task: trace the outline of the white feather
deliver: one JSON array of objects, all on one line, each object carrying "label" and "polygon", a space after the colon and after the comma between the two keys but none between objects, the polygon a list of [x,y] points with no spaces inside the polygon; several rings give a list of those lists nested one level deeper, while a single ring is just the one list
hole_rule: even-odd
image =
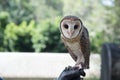
[{"label": "white feather", "polygon": [[67,46],[72,50],[73,54],[77,56],[78,57],[80,58],[76,58],[79,60],[76,61],[76,65],[78,62],[79,61],[83,63],[85,62],[84,56],[80,48],[80,46],[79,42],[72,43],[66,42]]}]

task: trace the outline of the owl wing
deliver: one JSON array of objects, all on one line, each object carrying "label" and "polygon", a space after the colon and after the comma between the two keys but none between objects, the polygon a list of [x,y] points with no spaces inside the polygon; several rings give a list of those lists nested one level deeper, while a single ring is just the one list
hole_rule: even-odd
[{"label": "owl wing", "polygon": [[85,63],[84,64],[85,68],[89,68],[89,64],[90,50],[90,43],[88,30],[84,27],[80,40],[80,43],[81,49],[85,59]]}]

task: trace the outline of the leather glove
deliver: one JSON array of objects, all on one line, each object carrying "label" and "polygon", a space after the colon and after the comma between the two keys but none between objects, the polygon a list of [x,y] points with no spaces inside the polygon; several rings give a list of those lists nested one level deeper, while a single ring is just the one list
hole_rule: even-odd
[{"label": "leather glove", "polygon": [[77,67],[73,67],[69,66],[67,67],[66,67],[60,75],[58,79],[59,80],[82,80],[81,76],[85,76],[85,73],[83,69],[78,69]]}]

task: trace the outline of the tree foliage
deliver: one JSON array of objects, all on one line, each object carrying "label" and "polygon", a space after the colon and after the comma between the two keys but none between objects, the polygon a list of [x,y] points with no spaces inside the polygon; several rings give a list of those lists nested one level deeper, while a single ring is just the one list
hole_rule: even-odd
[{"label": "tree foliage", "polygon": [[25,21],[24,21],[20,24],[18,25],[14,23],[11,23],[6,26],[5,33],[4,44],[6,48],[6,51],[14,51],[29,52],[27,51],[31,52],[35,52],[33,51],[38,52],[42,51],[45,52],[57,52],[62,51],[60,52],[66,51],[63,44],[61,42],[60,38],[59,34],[60,36],[59,27],[56,25],[59,25],[60,18],[56,18],[52,20],[55,22],[52,22],[52,21],[48,19],[42,21],[41,20],[39,25],[35,25],[35,21],[31,21],[27,26],[27,22]]},{"label": "tree foliage", "polygon": [[105,42],[120,42],[120,38],[119,33],[120,35],[120,28],[119,30],[120,25],[119,20],[120,22],[120,7],[119,9],[120,1],[118,0],[108,0],[113,4],[109,5],[107,5],[103,4],[104,0],[55,0],[27,0],[0,0],[0,47],[0,51],[12,51],[33,52],[66,52],[66,50],[63,44],[60,39],[59,23],[63,16],[68,15],[75,15],[81,18],[82,21],[84,25],[88,29],[90,37],[91,45],[91,51],[95,53],[100,52],[101,48],[101,45]]},{"label": "tree foliage", "polygon": [[6,51],[29,51],[27,50],[32,51],[33,51],[31,39],[32,35],[32,33],[34,30],[33,26],[34,28],[34,24],[32,21],[28,26],[27,23],[23,21],[20,25],[14,24],[16,23],[11,23],[7,25],[5,30],[4,33],[5,37],[4,38],[4,44],[6,48]]},{"label": "tree foliage", "polygon": [[7,24],[11,23],[12,22],[16,23],[14,24],[19,24],[23,21],[26,21],[28,23],[32,20],[30,19],[34,19],[35,16],[33,11],[31,11],[35,8],[31,6],[29,2],[29,0],[23,0],[25,1],[17,0],[0,0],[0,42],[1,46],[0,44],[0,50],[3,51],[6,49],[3,43],[4,43],[4,39],[5,35],[4,37],[4,32],[6,28]]},{"label": "tree foliage", "polygon": [[110,0],[112,1],[112,5],[110,6],[105,6],[108,12],[105,14],[109,15],[105,17],[107,18],[105,19],[107,24],[107,28],[106,33],[105,33],[110,42],[120,43],[120,34],[119,36],[120,32],[120,28],[119,30],[120,26],[120,21],[119,23],[120,19],[120,9],[119,4],[120,6],[120,1],[118,0]]}]

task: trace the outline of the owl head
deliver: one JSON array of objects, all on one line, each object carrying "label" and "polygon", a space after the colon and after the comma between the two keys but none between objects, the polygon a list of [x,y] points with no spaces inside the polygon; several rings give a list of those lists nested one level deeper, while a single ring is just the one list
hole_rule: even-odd
[{"label": "owl head", "polygon": [[65,38],[67,38],[71,39],[77,37],[80,33],[81,35],[81,33],[83,29],[82,21],[77,17],[75,16],[73,16],[69,15],[71,16],[66,16],[61,20],[60,25],[60,30],[62,34]]}]

